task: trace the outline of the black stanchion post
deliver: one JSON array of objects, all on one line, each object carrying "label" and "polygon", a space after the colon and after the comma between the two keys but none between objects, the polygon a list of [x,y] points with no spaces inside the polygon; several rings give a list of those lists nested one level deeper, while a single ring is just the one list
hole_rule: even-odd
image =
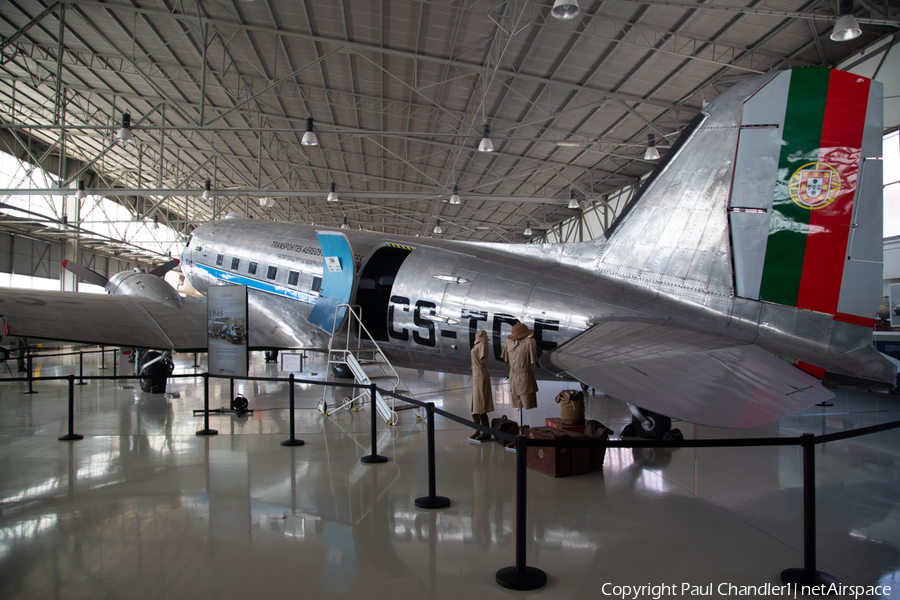
[{"label": "black stanchion post", "polygon": [[33,358],[29,350],[26,360],[27,370],[28,389],[24,394],[34,394],[39,392],[33,390]]},{"label": "black stanchion post", "polygon": [[425,497],[420,497],[415,500],[415,505],[420,508],[429,509],[435,509],[444,508],[450,505],[451,501],[445,497],[436,495],[436,477],[434,427],[434,403],[430,402],[426,404],[427,418],[427,451],[428,457],[429,495]]},{"label": "black stanchion post", "polygon": [[118,355],[120,350],[117,348],[114,352],[113,356],[114,360],[113,373],[115,377],[118,377],[118,361],[117,363]]},{"label": "black stanchion post", "polygon": [[377,418],[376,395],[376,384],[369,385],[369,394],[371,409],[371,454],[362,457],[361,462],[368,464],[373,464],[387,462],[387,457],[378,455],[377,452],[377,441],[376,422]]},{"label": "black stanchion post", "polygon": [[79,351],[79,382],[75,385],[86,385],[86,383],[83,379],[83,351]]},{"label": "black stanchion post", "polygon": [[101,344],[100,349],[100,363],[99,370],[104,370],[106,369],[105,362],[105,348]]},{"label": "black stanchion post", "polygon": [[289,402],[290,424],[290,438],[280,443],[283,446],[299,446],[304,444],[304,441],[295,438],[295,392],[294,373],[289,373]]},{"label": "black stanchion post", "polygon": [[204,429],[196,432],[196,435],[201,436],[217,435],[219,431],[209,428],[209,380],[208,373],[203,373],[204,397]]},{"label": "black stanchion post", "polygon": [[803,451],[803,491],[804,567],[787,569],[781,572],[781,578],[783,583],[802,586],[837,585],[839,590],[840,582],[833,576],[816,570],[816,536],[815,491],[815,435],[810,433],[804,433],[800,438]]},{"label": "black stanchion post", "polygon": [[75,441],[83,439],[83,435],[75,434],[74,430],[74,375],[70,373],[67,377],[68,381],[68,434],[57,438],[61,441]]},{"label": "black stanchion post", "polygon": [[526,458],[527,446],[527,437],[519,435],[516,440],[516,565],[500,569],[496,574],[496,582],[505,588],[517,590],[534,590],[542,587],[546,584],[547,578],[546,573],[538,568],[526,566],[526,545],[527,539],[526,516],[527,494],[526,484],[527,472]]}]

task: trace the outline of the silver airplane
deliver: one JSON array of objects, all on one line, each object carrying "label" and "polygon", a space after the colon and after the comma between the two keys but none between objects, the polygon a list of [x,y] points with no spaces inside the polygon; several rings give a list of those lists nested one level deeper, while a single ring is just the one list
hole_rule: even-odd
[{"label": "silver airplane", "polygon": [[[344,304],[361,305],[363,323],[394,365],[468,374],[469,352],[479,328],[488,331],[493,353],[488,369],[500,377],[509,372],[499,355],[513,325],[522,322],[532,329],[540,352],[539,377],[573,379],[626,402],[633,413],[636,433],[650,437],[671,436],[671,419],[719,427],[755,427],[833,397],[821,382],[826,374],[885,387],[895,382],[896,368],[874,349],[872,331],[882,292],[882,87],[877,82],[845,72],[813,68],[769,73],[739,83],[706,106],[688,125],[621,216],[600,239],[584,243],[532,244],[467,243],[229,217],[195,228],[180,260],[184,275],[202,295],[214,285],[243,284],[248,287],[250,348],[327,348],[330,336],[346,323]],[[150,275],[131,279],[111,296],[8,290],[0,292],[0,310],[13,334],[172,351],[195,351],[207,348],[205,300],[173,298],[167,283]]]}]

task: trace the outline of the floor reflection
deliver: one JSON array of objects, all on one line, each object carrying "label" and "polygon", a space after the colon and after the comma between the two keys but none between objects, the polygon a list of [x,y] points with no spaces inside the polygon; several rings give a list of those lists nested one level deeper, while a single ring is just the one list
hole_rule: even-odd
[{"label": "floor reflection", "polygon": [[[203,420],[192,413],[202,402],[202,389],[191,377],[171,383],[169,399],[111,385],[82,386],[77,392],[76,430],[86,438],[74,444],[55,440],[66,429],[65,386],[40,381],[40,394],[24,397],[22,384],[0,385],[0,598],[79,597],[101,598],[244,597],[302,593],[306,597],[506,597],[493,581],[495,571],[515,563],[515,455],[496,443],[469,444],[470,429],[445,419],[436,422],[437,493],[452,499],[449,508],[431,512],[414,507],[413,499],[428,494],[425,424],[410,417],[391,427],[377,421],[377,449],[390,460],[380,466],[360,463],[372,446],[368,409],[320,413],[321,388],[306,383],[296,386],[294,424],[305,446],[283,447],[291,423],[285,386],[274,382],[239,382],[234,389],[249,398],[253,414],[210,417],[218,436],[196,437]],[[776,581],[781,569],[803,565],[802,475],[799,448],[660,449],[609,448],[603,472],[558,479],[528,471],[527,561],[551,574],[547,597],[594,598],[603,583],[638,584],[653,580],[756,585]],[[900,565],[900,432],[885,433],[816,447],[819,567],[849,584],[896,586]],[[833,408],[816,407],[761,430],[727,432],[678,423],[685,435],[693,438],[795,436],[805,431],[831,432],[900,418],[896,396],[839,393]],[[408,372],[411,389],[459,415],[468,415],[469,377]],[[632,419],[625,407],[597,393],[588,397],[589,415],[618,431]],[[523,416],[532,425],[559,414],[553,399],[566,382],[549,382],[541,387],[538,407]],[[231,391],[227,381],[215,380],[210,389],[213,407],[228,402]],[[278,366],[258,358],[251,362],[256,374],[278,377]],[[333,387],[323,396],[337,405],[347,391]],[[493,416],[517,417],[499,401]],[[495,398],[503,399],[506,381],[494,380]],[[178,368],[189,373],[193,357],[185,354]],[[321,378],[324,367],[313,359],[306,365]]]}]

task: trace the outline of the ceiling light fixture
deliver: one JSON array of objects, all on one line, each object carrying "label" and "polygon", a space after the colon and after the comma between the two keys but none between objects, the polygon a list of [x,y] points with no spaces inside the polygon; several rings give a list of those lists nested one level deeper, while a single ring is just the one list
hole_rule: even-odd
[{"label": "ceiling light fixture", "polygon": [[494,149],[490,136],[490,126],[487,124],[483,124],[483,137],[477,149],[482,152],[492,152]]},{"label": "ceiling light fixture", "polygon": [[655,137],[653,133],[648,133],[648,143],[647,148],[644,155],[644,160],[656,160],[660,158],[660,154],[655,146]]},{"label": "ceiling light fixture", "polygon": [[831,34],[830,39],[837,42],[850,41],[860,36],[862,32],[858,23],[853,14],[853,4],[852,0],[838,0],[838,16]]},{"label": "ceiling light fixture", "polygon": [[524,235],[529,237],[533,235],[533,232],[530,226],[530,221],[526,221],[526,228],[524,231]]},{"label": "ceiling light fixture", "polygon": [[556,0],[550,13],[554,18],[562,20],[568,20],[572,19],[578,15],[580,11],[580,8],[576,0]]},{"label": "ceiling light fixture", "polygon": [[116,135],[116,140],[124,144],[133,141],[133,136],[131,130],[131,114],[126,112],[122,114],[121,126]]},{"label": "ceiling light fixture", "polygon": [[579,209],[581,204],[576,200],[575,195],[575,191],[573,187],[570,191],[570,197],[568,205],[568,209]]},{"label": "ceiling light fixture", "polygon": [[313,127],[313,118],[307,116],[306,121],[306,130],[301,140],[301,145],[308,146],[318,146],[318,140]]},{"label": "ceiling light fixture", "polygon": [[449,204],[456,205],[461,204],[461,200],[458,193],[458,185],[453,185],[453,192],[449,200]]},{"label": "ceiling light fixture", "polygon": [[433,230],[433,234],[442,234],[442,229],[440,225],[441,220],[437,218],[436,223],[436,225]]},{"label": "ceiling light fixture", "polygon": [[78,181],[77,190],[75,196],[76,199],[81,200],[86,197],[85,182],[84,178]]},{"label": "ceiling light fixture", "polygon": [[203,191],[202,198],[205,200],[212,200],[213,196],[211,189],[211,182],[208,178],[205,182],[204,193]]},{"label": "ceiling light fixture", "polygon": [[556,142],[557,147],[580,147],[580,142],[576,141],[568,140],[561,140]]},{"label": "ceiling light fixture", "polygon": [[327,197],[327,202],[336,202],[340,200],[336,192],[336,186],[334,182],[330,182],[330,191]]},{"label": "ceiling light fixture", "polygon": [[159,225],[158,220],[158,215],[154,215],[151,227],[152,227],[153,230],[158,229]]},{"label": "ceiling light fixture", "polygon": [[344,216],[343,219],[342,223],[340,227],[342,229],[349,229],[349,227],[346,216]]}]

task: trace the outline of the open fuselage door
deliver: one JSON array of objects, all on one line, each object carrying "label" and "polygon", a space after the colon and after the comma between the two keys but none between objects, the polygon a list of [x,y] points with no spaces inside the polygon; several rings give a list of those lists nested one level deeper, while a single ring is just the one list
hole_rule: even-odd
[{"label": "open fuselage door", "polygon": [[396,244],[387,244],[374,252],[362,269],[356,295],[355,303],[363,307],[362,318],[363,323],[375,341],[384,342],[389,340],[389,314],[393,285],[397,274],[404,261],[413,249],[409,247]]}]

